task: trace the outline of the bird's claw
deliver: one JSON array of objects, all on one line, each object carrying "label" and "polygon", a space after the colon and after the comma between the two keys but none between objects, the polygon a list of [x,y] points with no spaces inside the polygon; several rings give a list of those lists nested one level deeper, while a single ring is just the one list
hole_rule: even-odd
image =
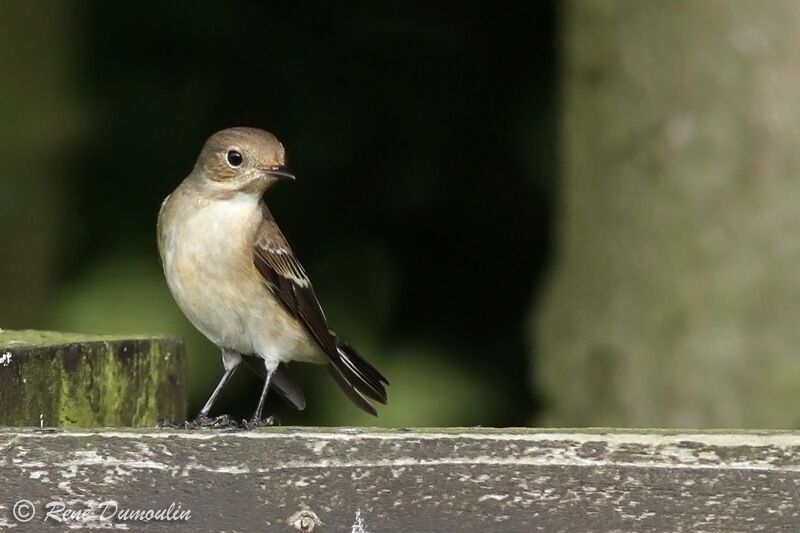
[{"label": "bird's claw", "polygon": [[277,417],[273,416],[262,418],[251,417],[250,419],[242,420],[240,425],[235,419],[228,415],[222,415],[214,417],[210,417],[203,415],[198,415],[195,419],[181,423],[165,418],[161,418],[158,422],[156,427],[160,428],[193,430],[206,428],[211,429],[240,429],[251,430],[260,427],[266,427],[280,425],[280,422]]},{"label": "bird's claw", "polygon": [[241,425],[243,429],[247,430],[251,430],[259,427],[263,427],[276,426],[281,424],[277,417],[273,416],[267,416],[269,417],[261,418],[252,417],[249,419],[243,420]]},{"label": "bird's claw", "polygon": [[218,429],[235,429],[239,427],[235,420],[228,415],[222,415],[214,417],[209,417],[205,415],[198,415],[194,420],[185,422],[184,425],[185,429],[199,429],[203,428]]}]

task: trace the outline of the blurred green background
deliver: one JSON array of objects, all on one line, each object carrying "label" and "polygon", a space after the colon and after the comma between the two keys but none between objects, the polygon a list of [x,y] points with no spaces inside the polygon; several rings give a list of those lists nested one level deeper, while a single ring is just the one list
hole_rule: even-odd
[{"label": "blurred green background", "polygon": [[[190,355],[191,412],[198,410],[223,371],[218,351],[192,328],[167,293],[155,246],[155,219],[161,200],[188,174],[207,135],[228,126],[253,126],[273,131],[286,146],[297,183],[274,190],[269,204],[313,281],[332,325],[391,379],[390,402],[376,421],[353,408],[321,367],[293,366],[309,399],[309,408],[298,417],[273,400],[285,423],[413,425],[526,424],[535,410],[528,382],[524,318],[545,260],[552,153],[554,14],[551,4],[510,3],[501,10],[487,2],[457,7],[402,2],[299,5],[266,2],[4,2],[0,25],[0,145],[5,163],[0,179],[3,260],[0,264],[0,328],[54,328],[81,332],[174,334],[185,337]],[[260,384],[244,369],[226,391],[217,409],[247,416],[256,403]]]},{"label": "blurred green background", "polygon": [[[155,249],[155,217],[161,201],[189,172],[206,136],[228,126],[255,126],[274,132],[285,144],[297,182],[271,191],[270,206],[315,284],[332,326],[390,377],[389,404],[375,421],[352,407],[320,367],[294,365],[309,400],[307,412],[291,414],[276,400],[269,402],[286,423],[316,424],[799,427],[800,397],[800,238],[800,3],[789,0],[578,0],[565,2],[367,3],[167,2],[6,1],[0,19],[0,327],[181,335],[190,352],[191,413],[199,408],[222,373],[219,353],[183,318],[166,289]],[[242,370],[224,393],[217,411],[249,416],[257,397],[259,382]]]}]

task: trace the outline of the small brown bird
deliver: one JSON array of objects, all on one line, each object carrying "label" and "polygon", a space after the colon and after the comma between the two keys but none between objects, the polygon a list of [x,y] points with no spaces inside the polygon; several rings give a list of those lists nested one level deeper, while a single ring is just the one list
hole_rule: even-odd
[{"label": "small brown bird", "polygon": [[214,134],[206,142],[191,173],[163,202],[158,217],[158,245],[166,280],[176,302],[194,326],[221,349],[225,373],[193,424],[197,426],[220,426],[233,424],[227,415],[210,419],[209,413],[220,392],[243,360],[265,379],[254,416],[243,424],[247,427],[273,424],[273,417],[262,418],[263,406],[270,387],[274,388],[296,409],[305,409],[305,399],[301,390],[289,375],[287,365],[291,361],[325,364],[342,390],[358,407],[373,415],[377,414],[369,399],[385,404],[387,380],[383,375],[330,329],[310,281],[266,206],[264,195],[276,182],[295,180],[287,169],[284,147],[271,133],[254,128],[230,128]]}]

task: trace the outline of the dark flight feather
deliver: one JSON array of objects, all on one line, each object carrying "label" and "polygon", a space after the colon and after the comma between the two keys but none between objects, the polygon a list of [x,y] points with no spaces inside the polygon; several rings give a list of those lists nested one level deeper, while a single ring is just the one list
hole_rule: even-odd
[{"label": "dark flight feather", "polygon": [[358,407],[375,416],[376,411],[367,398],[386,404],[387,396],[384,385],[388,385],[388,380],[348,344],[340,339],[328,327],[327,320],[315,294],[311,282],[283,236],[268,209],[263,206],[264,218],[257,237],[253,256],[254,264],[266,282],[268,288],[278,299],[284,308],[304,326],[329,360],[331,373],[342,390]]}]

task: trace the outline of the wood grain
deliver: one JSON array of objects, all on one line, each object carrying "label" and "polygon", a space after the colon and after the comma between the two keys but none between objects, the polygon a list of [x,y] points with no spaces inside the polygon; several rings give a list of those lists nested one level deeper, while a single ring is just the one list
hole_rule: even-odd
[{"label": "wood grain", "polygon": [[[272,428],[252,432],[107,430],[84,432],[0,431],[0,527],[18,525],[11,512],[14,502],[24,497],[35,505],[37,515],[21,529],[42,529],[46,503],[61,500],[67,509],[92,511],[94,516],[78,523],[84,528],[109,527],[163,531],[344,531],[375,532],[632,531],[763,531],[800,530],[800,434],[776,432],[753,433],[706,433],[638,432],[613,430],[567,431],[469,429],[427,430],[375,430]],[[97,516],[99,502],[115,501],[118,509],[177,509],[191,512],[186,521],[104,521]]]}]

